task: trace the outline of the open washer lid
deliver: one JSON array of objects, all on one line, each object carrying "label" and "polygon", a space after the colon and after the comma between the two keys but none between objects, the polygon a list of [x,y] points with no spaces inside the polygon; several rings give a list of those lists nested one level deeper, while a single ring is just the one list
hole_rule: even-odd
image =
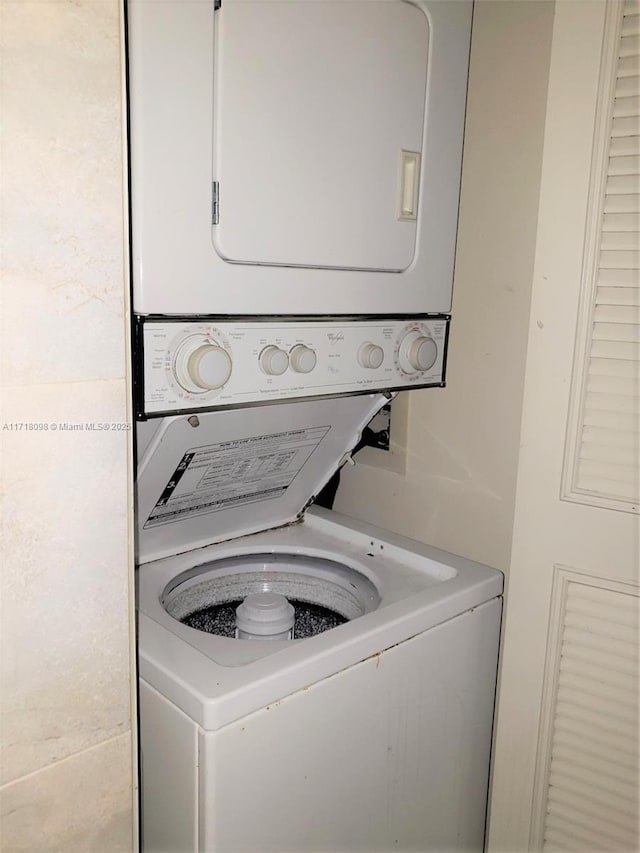
[{"label": "open washer lid", "polygon": [[389,399],[383,394],[375,394],[288,403],[165,418],[145,447],[138,465],[137,490],[138,529],[138,561],[143,563],[244,535],[273,528],[295,521],[334,473],[346,460],[357,443],[365,426]]}]

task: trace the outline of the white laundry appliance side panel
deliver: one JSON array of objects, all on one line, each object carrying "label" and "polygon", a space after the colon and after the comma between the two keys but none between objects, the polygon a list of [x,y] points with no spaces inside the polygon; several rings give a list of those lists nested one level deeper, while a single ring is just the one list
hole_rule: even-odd
[{"label": "white laundry appliance side panel", "polygon": [[501,599],[495,599],[248,716],[216,732],[200,732],[199,810],[202,851],[232,853],[250,850],[272,853],[339,850],[396,851],[483,850],[501,604]]},{"label": "white laundry appliance side panel", "polygon": [[[130,111],[132,250],[134,309],[138,314],[186,315],[351,314],[449,313],[451,303],[472,4],[464,0],[450,4],[428,0],[416,4],[415,14],[427,18],[429,39],[416,222],[395,223],[404,234],[415,228],[415,253],[401,249],[401,272],[338,268],[335,261],[325,267],[276,266],[263,263],[228,263],[214,249],[213,225],[214,95],[214,54],[215,20],[214,3],[191,0],[160,2],[129,0],[128,11]],[[289,221],[296,219],[296,196],[305,189],[292,182],[297,194],[287,200],[275,185],[271,203],[283,205]],[[224,224],[226,192],[222,177],[219,188],[219,223]],[[340,219],[340,205],[336,205],[330,231],[334,232]],[[367,244],[375,256],[381,241],[376,237]],[[353,213],[346,212],[344,222],[352,227]],[[361,151],[344,153],[358,161]],[[248,214],[246,198],[238,200]]]},{"label": "white laundry appliance side panel", "polygon": [[139,695],[142,807],[142,848],[145,853],[198,853],[198,792],[197,788],[198,758],[197,754],[198,726],[180,710],[144,681],[139,681]]}]

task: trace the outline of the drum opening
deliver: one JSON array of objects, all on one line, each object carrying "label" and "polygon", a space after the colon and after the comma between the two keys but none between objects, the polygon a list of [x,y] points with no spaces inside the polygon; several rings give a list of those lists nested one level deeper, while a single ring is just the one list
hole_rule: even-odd
[{"label": "drum opening", "polygon": [[165,591],[162,603],[169,614],[182,623],[196,630],[228,638],[247,636],[237,629],[236,609],[248,598],[260,593],[269,593],[284,597],[294,608],[293,640],[304,639],[334,628],[377,608],[380,600],[376,587],[365,575],[350,567],[332,560],[287,554],[267,554],[223,559],[206,564],[176,577]]}]

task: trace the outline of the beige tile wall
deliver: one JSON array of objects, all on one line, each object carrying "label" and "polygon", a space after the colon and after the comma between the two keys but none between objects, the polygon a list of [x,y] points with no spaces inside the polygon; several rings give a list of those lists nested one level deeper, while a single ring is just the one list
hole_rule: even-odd
[{"label": "beige tile wall", "polygon": [[0,422],[2,448],[3,530],[1,589],[1,680],[0,847],[4,853],[23,851],[97,852],[128,851],[134,847],[131,685],[131,580],[128,396],[126,349],[127,303],[124,256],[121,43],[121,12],[118,0],[52,0],[48,3],[5,0],[1,6],[2,107],[2,404]]}]

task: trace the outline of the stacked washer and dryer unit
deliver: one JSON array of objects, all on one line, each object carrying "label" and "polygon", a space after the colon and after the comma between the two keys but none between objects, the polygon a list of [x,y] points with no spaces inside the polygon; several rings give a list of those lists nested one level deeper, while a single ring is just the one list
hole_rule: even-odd
[{"label": "stacked washer and dryer unit", "polygon": [[416,0],[128,0],[132,248],[136,363],[138,592],[143,850],[154,851],[294,852],[479,850],[483,848],[502,591],[502,576],[485,567],[310,505],[324,485],[349,457],[365,426],[396,390],[444,385],[451,298],[472,4]]}]

